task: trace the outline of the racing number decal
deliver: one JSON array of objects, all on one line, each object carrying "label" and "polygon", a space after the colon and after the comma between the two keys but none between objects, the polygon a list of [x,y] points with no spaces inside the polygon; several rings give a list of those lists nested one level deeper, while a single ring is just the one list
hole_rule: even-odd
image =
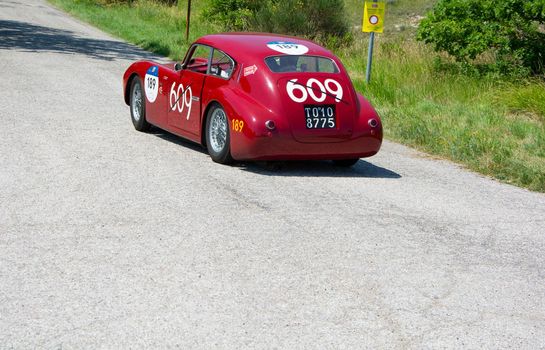
[{"label": "racing number decal", "polygon": [[310,78],[305,85],[296,81],[299,79],[293,79],[289,80],[286,86],[287,93],[292,100],[297,103],[305,103],[309,97],[318,102],[323,102],[328,95],[335,97],[335,102],[341,102],[343,95],[343,89],[340,83],[333,79],[326,79],[323,84],[318,79]]},{"label": "racing number decal", "polygon": [[146,97],[150,103],[155,102],[158,92],[158,66],[152,66],[147,70],[144,81]]},{"label": "racing number decal", "polygon": [[244,125],[244,121],[242,120],[233,119],[232,122],[232,127],[233,131],[238,132],[242,132]]},{"label": "racing number decal", "polygon": [[[150,76],[148,74],[146,81],[146,87],[148,91],[156,91],[157,81],[156,77]],[[150,99],[154,99],[152,96]],[[152,94],[148,94],[148,96],[150,95]],[[152,102],[151,100],[150,102]],[[155,97],[156,99],[156,96]]]},{"label": "racing number decal", "polygon": [[267,43],[268,48],[285,54],[292,55],[303,55],[305,54],[310,50],[304,45],[291,42],[281,41],[275,41]]},{"label": "racing number decal", "polygon": [[187,114],[186,119],[189,120],[191,111],[192,95],[192,91],[190,86],[186,86],[185,90],[183,84],[179,84],[177,90],[175,87],[177,83],[173,83],[170,92],[170,110],[173,111],[177,109],[179,113],[183,113],[184,109],[187,108]]}]

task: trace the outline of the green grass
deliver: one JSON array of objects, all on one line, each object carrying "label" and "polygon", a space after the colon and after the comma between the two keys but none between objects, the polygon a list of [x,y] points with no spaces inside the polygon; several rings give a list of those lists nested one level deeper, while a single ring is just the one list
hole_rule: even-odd
[{"label": "green grass", "polygon": [[[382,116],[386,137],[435,155],[456,161],[473,170],[528,189],[545,192],[545,84],[539,79],[511,80],[496,76],[480,76],[461,74],[456,68],[448,69],[449,65],[437,65],[436,54],[413,38],[418,18],[433,6],[434,0],[395,1],[387,7],[385,33],[377,35],[371,84],[364,83],[368,34],[361,33],[362,1],[346,0],[347,11],[354,27],[354,44],[337,52],[349,71],[356,88],[370,100]],[[177,59],[182,57],[189,43],[184,40],[186,1],[180,1],[177,7],[169,8],[147,0],[135,1],[132,7],[124,5],[97,6],[90,0],[50,0],[59,7],[115,35],[153,51]],[[205,3],[204,1],[194,1],[190,41],[202,35],[220,30],[200,15]]]},{"label": "green grass", "polygon": [[506,182],[545,193],[545,85],[539,81],[510,82],[496,77],[475,77],[438,71],[434,59],[434,54],[421,44],[396,38],[379,38],[371,83],[368,87],[364,82],[365,64],[361,57],[367,44],[366,39],[339,54],[349,68],[356,88],[369,98],[383,117],[386,138],[407,144],[423,151],[459,162],[471,169]]}]

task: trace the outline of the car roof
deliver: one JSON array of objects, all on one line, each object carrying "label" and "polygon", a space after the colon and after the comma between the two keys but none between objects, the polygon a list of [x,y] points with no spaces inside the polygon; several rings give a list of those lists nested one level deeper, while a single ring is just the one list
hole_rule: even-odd
[{"label": "car roof", "polygon": [[223,33],[219,34],[213,34],[204,36],[198,39],[196,43],[212,46],[226,53],[238,62],[246,62],[251,64],[251,60],[262,59],[271,56],[284,55],[286,54],[272,49],[266,45],[273,43],[291,43],[305,46],[309,49],[304,55],[312,55],[328,57],[335,59],[335,56],[328,50],[309,40],[295,37],[275,34],[257,33]]}]

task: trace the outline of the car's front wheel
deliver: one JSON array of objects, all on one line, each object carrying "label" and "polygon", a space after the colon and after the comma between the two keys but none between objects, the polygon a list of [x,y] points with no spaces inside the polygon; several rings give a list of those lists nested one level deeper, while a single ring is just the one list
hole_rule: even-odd
[{"label": "car's front wheel", "polygon": [[223,108],[219,104],[215,104],[210,109],[207,115],[206,128],[206,142],[208,151],[213,161],[223,164],[230,164],[233,160],[230,151],[230,144],[229,123],[227,115]]},{"label": "car's front wheel", "polygon": [[139,77],[135,77],[131,82],[130,93],[130,105],[131,119],[134,126],[136,130],[145,132],[149,130],[151,125],[146,121],[145,104],[144,96],[141,81]]}]

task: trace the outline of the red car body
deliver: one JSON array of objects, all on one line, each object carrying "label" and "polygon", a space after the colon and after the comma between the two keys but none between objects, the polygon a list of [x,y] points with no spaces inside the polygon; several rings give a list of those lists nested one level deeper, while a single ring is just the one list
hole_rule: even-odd
[{"label": "red car body", "polygon": [[[231,160],[310,160],[317,159],[346,160],[372,156],[379,151],[382,141],[382,124],[375,110],[363,96],[356,92],[346,71],[339,59],[329,51],[313,42],[299,38],[266,34],[242,33],[208,35],[200,38],[190,47],[182,64],[161,64],[150,61],[139,61],[132,64],[125,72],[123,79],[125,103],[131,105],[131,83],[138,78],[145,87],[145,118],[148,123],[190,140],[206,146],[207,117],[212,106],[222,106],[228,120],[228,143]],[[281,69],[282,60],[288,60],[290,55],[297,59],[297,68]]]}]

